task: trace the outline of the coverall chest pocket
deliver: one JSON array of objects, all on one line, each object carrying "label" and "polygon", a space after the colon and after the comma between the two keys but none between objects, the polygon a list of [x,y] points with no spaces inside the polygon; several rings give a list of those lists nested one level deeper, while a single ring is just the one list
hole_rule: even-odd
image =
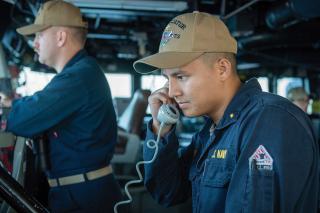
[{"label": "coverall chest pocket", "polygon": [[199,212],[211,213],[212,212],[224,212],[225,206],[225,200],[232,172],[231,168],[227,166],[226,162],[220,159],[206,159],[205,162],[204,168],[201,179],[201,184],[199,199]]},{"label": "coverall chest pocket", "polygon": [[204,167],[203,175],[202,180],[203,185],[207,186],[216,187],[226,187],[230,181],[231,175],[231,168],[224,162],[219,162],[219,160],[213,159],[206,159]]}]

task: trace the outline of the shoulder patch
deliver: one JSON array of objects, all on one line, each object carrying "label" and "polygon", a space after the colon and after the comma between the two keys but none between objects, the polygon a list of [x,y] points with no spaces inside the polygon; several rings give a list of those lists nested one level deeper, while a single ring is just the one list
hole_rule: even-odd
[{"label": "shoulder patch", "polygon": [[250,170],[254,169],[263,170],[273,170],[273,160],[272,158],[266,149],[263,145],[260,145],[249,159],[249,168]]}]

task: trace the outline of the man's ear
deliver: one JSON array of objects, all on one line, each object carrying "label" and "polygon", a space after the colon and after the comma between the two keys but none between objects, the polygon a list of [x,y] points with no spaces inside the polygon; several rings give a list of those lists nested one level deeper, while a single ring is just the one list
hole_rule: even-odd
[{"label": "man's ear", "polygon": [[64,46],[67,40],[67,32],[65,31],[60,30],[58,31],[57,32],[57,43],[58,47],[60,47]]},{"label": "man's ear", "polygon": [[225,81],[232,73],[232,65],[230,61],[228,59],[224,58],[220,58],[216,61],[215,66],[216,70],[218,71],[218,75],[220,79],[220,80]]}]

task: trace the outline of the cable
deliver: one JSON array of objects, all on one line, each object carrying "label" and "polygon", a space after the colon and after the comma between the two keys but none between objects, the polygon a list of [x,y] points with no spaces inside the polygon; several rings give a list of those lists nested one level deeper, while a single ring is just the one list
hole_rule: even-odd
[{"label": "cable", "polygon": [[147,161],[139,161],[136,165],[136,170],[138,174],[139,178],[139,179],[128,181],[125,185],[125,192],[127,196],[130,199],[122,201],[121,201],[115,204],[114,209],[114,213],[118,213],[118,209],[117,211],[118,206],[125,204],[128,204],[132,202],[132,197],[129,192],[128,189],[129,185],[137,183],[141,183],[143,180],[143,178],[139,168],[140,165],[146,164],[150,164],[154,162],[157,156],[158,152],[158,144],[160,140],[161,136],[160,137],[163,127],[166,125],[164,124],[166,123],[162,122],[159,129],[157,138],[156,142],[155,140],[148,140],[147,143],[147,147],[151,149],[155,149],[154,155],[153,156],[151,160]]},{"label": "cable", "polygon": [[147,147],[151,149],[155,149],[154,155],[153,156],[151,160],[147,161],[139,161],[136,165],[136,170],[138,174],[139,178],[140,179],[130,181],[125,184],[125,192],[127,196],[130,199],[122,201],[121,201],[115,204],[114,209],[114,213],[118,213],[117,209],[119,205],[128,204],[132,202],[132,198],[128,190],[129,185],[136,183],[141,183],[143,180],[142,175],[140,171],[139,166],[143,164],[149,164],[153,163],[158,153],[158,143],[159,143],[163,127],[167,124],[170,125],[170,124],[174,124],[178,121],[180,114],[178,110],[174,104],[163,104],[159,109],[157,117],[157,120],[161,123],[160,126],[158,133],[157,140],[148,140],[147,143]]}]

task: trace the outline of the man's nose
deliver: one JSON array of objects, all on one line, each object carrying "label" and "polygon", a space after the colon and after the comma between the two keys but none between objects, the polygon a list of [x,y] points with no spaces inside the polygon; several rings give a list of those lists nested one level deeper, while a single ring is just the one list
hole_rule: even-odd
[{"label": "man's nose", "polygon": [[176,82],[172,80],[173,81],[169,81],[168,89],[169,89],[168,93],[169,97],[173,98],[179,96],[181,93],[179,88]]},{"label": "man's nose", "polygon": [[39,46],[39,44],[37,36],[36,36],[33,42],[33,48],[34,50],[38,50]]}]

